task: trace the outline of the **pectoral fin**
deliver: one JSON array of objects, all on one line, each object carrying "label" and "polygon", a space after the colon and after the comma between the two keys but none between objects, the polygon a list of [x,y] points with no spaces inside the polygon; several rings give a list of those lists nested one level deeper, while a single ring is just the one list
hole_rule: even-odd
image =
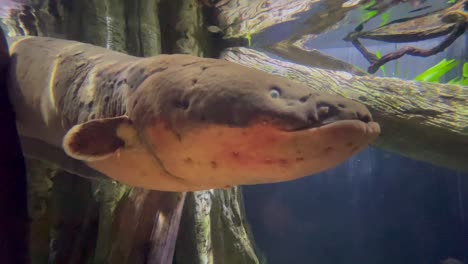
[{"label": "pectoral fin", "polygon": [[105,159],[120,149],[126,147],[131,147],[139,142],[136,130],[134,128],[130,119],[124,115],[119,117],[96,119],[74,126],[68,131],[63,140],[63,148],[67,155],[75,159],[86,161],[93,161]]}]

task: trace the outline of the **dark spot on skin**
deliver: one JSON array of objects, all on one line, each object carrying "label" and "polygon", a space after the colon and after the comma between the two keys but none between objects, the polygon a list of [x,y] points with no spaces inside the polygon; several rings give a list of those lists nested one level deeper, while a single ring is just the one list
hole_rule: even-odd
[{"label": "dark spot on skin", "polygon": [[105,96],[103,100],[104,100],[105,103],[108,103],[110,99],[110,96]]},{"label": "dark spot on skin", "polygon": [[199,81],[197,79],[192,79],[192,85],[194,85]]},{"label": "dark spot on skin", "polygon": [[279,159],[279,163],[282,165],[284,165],[288,164],[288,160],[286,159]]},{"label": "dark spot on skin", "polygon": [[239,156],[239,152],[232,152],[232,155],[236,158],[240,157]]},{"label": "dark spot on skin", "polygon": [[328,147],[326,148],[325,148],[323,152],[328,153],[332,151],[334,149],[332,147]]},{"label": "dark spot on skin", "polygon": [[338,106],[341,108],[345,108],[347,107],[343,104],[339,103]]},{"label": "dark spot on skin", "polygon": [[304,158],[302,157],[297,157],[296,160],[296,161],[300,162],[298,161],[304,161]]},{"label": "dark spot on skin", "polygon": [[175,102],[175,107],[186,110],[187,109],[189,108],[189,102],[185,100],[181,101],[179,101]]},{"label": "dark spot on skin", "polygon": [[182,141],[182,137],[181,134],[180,134],[176,132],[174,132],[175,135],[178,141],[181,142]]},{"label": "dark spot on skin", "polygon": [[299,97],[299,101],[302,103],[304,103],[308,101],[311,96],[313,96],[313,93],[310,93],[306,95],[301,97],[300,99]]},{"label": "dark spot on skin", "polygon": [[210,162],[212,168],[215,169],[219,166],[218,165],[217,162],[213,161],[211,161],[211,164]]},{"label": "dark spot on skin", "polygon": [[188,157],[184,159],[184,162],[188,164],[190,164],[194,161],[189,157]]}]

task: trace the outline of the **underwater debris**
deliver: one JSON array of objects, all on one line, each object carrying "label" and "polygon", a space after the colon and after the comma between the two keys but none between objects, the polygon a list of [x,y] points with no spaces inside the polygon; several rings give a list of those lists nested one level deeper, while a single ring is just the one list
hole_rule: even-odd
[{"label": "underwater debris", "polygon": [[[467,1],[464,0],[448,8],[430,14],[408,19],[403,19],[391,22],[374,30],[368,31],[360,31],[362,26],[358,27],[356,31],[349,34],[343,40],[350,41],[371,64],[368,68],[368,73],[375,73],[381,66],[390,61],[398,59],[405,55],[424,57],[428,57],[443,51],[448,47],[459,37],[466,31],[468,23],[468,16],[466,9]],[[438,37],[448,35],[443,41],[436,46],[430,49],[421,49],[414,47],[408,46],[391,53],[384,55],[379,58],[374,54],[368,51],[365,47],[359,40],[360,38],[377,40],[389,42],[407,42],[424,40]]]}]

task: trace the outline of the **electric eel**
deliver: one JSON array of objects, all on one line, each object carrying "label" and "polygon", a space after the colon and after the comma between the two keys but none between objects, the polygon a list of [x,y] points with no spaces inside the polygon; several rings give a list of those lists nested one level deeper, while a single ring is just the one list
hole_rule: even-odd
[{"label": "electric eel", "polygon": [[44,37],[16,37],[9,39],[10,69],[7,75],[9,95],[14,109],[24,155],[49,161],[70,172],[88,178],[109,178],[128,185],[163,191],[193,191],[234,186],[288,181],[315,174],[336,166],[369,145],[380,134],[380,128],[364,105],[340,96],[317,92],[300,83],[227,61],[179,54],[141,58],[80,42]]}]

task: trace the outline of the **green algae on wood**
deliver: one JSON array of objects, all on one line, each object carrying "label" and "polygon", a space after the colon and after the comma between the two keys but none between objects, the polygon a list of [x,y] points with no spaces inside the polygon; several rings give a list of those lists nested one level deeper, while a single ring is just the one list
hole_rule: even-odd
[{"label": "green algae on wood", "polygon": [[217,20],[219,21],[219,26],[224,32],[225,38],[233,38],[246,37],[260,32],[271,26],[289,21],[295,20],[297,14],[308,11],[315,4],[321,0],[305,1],[300,0],[286,1],[273,1],[255,0],[251,1],[247,0],[231,0],[229,1],[221,1],[213,6],[218,12]]},{"label": "green algae on wood", "polygon": [[312,67],[316,67],[324,69],[335,70],[339,70],[348,72],[352,73],[356,75],[368,75],[365,71],[353,65],[346,62],[342,61],[320,52],[320,51],[315,49],[307,50],[294,44],[287,41],[283,41],[266,47],[263,49],[292,62]]}]

